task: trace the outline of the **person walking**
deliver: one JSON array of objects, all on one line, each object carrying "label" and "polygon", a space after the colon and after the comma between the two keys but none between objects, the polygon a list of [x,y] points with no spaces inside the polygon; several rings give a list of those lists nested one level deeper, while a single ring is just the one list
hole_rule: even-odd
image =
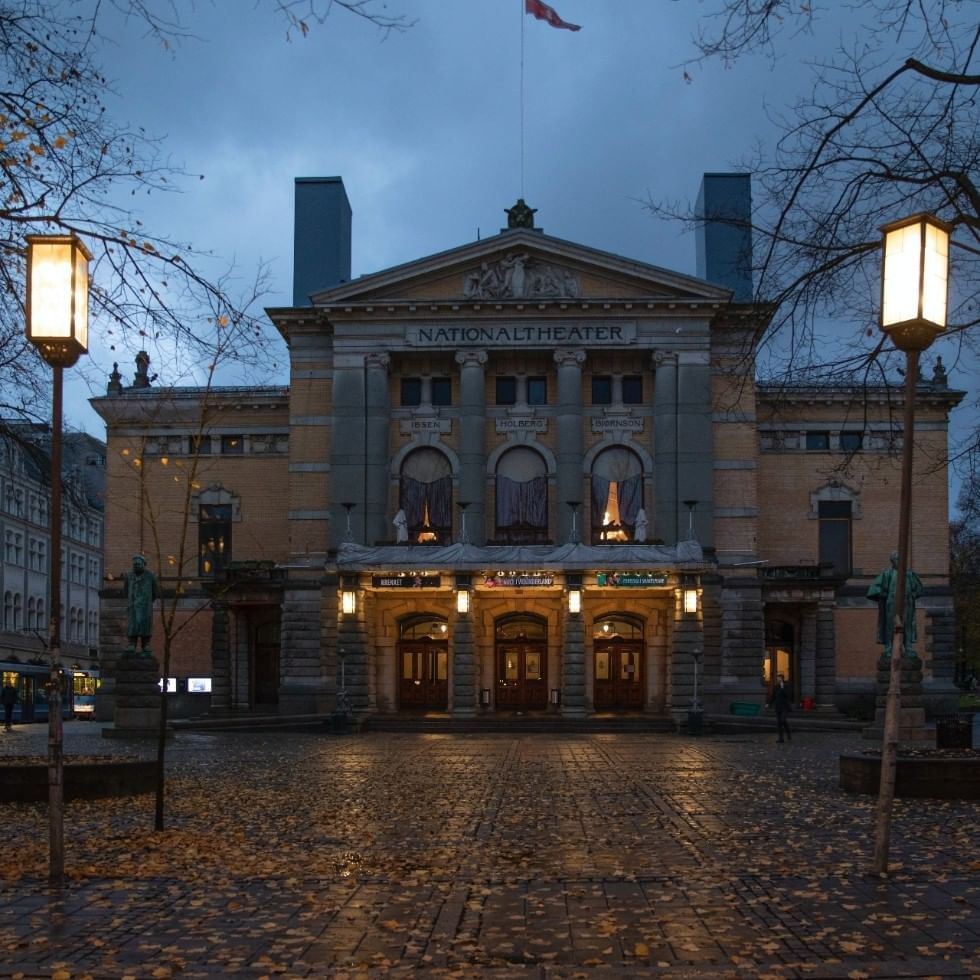
[{"label": "person walking", "polygon": [[779,674],[769,702],[776,714],[778,742],[783,744],[785,732],[785,739],[791,742],[791,734],[788,722],[788,715],[791,710],[791,694],[783,674]]},{"label": "person walking", "polygon": [[4,730],[8,732],[12,731],[12,720],[13,710],[15,705],[19,699],[17,689],[8,681],[3,686],[2,691],[0,691],[0,704],[2,704],[4,715]]}]

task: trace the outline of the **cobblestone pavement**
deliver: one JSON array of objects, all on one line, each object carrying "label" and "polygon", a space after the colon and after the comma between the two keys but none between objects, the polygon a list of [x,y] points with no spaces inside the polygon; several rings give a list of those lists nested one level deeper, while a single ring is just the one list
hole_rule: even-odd
[{"label": "cobblestone pavement", "polygon": [[[869,874],[874,800],[845,794],[837,786],[839,752],[867,747],[857,736],[812,733],[781,746],[768,734],[688,738],[672,735],[181,734],[169,748],[168,830],[152,833],[153,797],[69,803],[66,814],[68,886],[59,893],[46,888],[47,805],[0,804],[6,872],[0,870],[0,976],[90,977],[325,977],[402,975],[524,977],[980,977],[980,803],[897,800],[892,824],[892,873],[887,880]],[[131,746],[103,740],[92,722],[67,726],[67,753],[132,752]],[[45,731],[27,725],[15,735],[0,737],[0,756],[45,751]]]}]

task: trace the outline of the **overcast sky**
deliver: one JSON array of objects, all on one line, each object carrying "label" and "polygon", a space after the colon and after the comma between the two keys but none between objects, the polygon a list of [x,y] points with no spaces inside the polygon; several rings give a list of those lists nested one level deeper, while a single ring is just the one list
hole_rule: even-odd
[{"label": "overcast sky", "polygon": [[[265,1],[217,0],[199,3],[186,20],[195,33],[170,52],[121,22],[110,31],[118,43],[103,63],[117,96],[109,101],[114,114],[160,137],[171,162],[206,178],[186,183],[183,193],[146,199],[143,219],[158,231],[235,261],[247,280],[261,259],[269,262],[273,281],[262,306],[291,305],[294,177],[342,175],[353,210],[353,275],[365,274],[497,233],[507,220],[503,211],[523,195],[546,233],[694,275],[694,235],[653,218],[641,205],[644,199],[693,200],[703,172],[738,169],[760,142],[771,145],[774,133],[767,114],[780,111],[809,85],[804,59],[834,46],[839,27],[827,19],[817,35],[793,39],[775,66],[753,58],[727,69],[716,63],[683,71],[682,63],[694,53],[691,38],[706,5],[688,0],[554,0],[560,16],[583,27],[574,34],[522,15],[523,0],[387,0],[387,10],[415,20],[411,29],[382,36],[372,25],[338,8],[305,37],[286,38],[285,25]],[[87,395],[102,392],[115,354],[94,347],[86,362]],[[81,372],[73,372],[74,423],[101,434],[101,421],[82,403]],[[524,36],[524,181],[521,174],[521,32]],[[132,376],[132,363],[122,363],[125,382]],[[951,384],[965,386],[968,380],[952,375]]]}]

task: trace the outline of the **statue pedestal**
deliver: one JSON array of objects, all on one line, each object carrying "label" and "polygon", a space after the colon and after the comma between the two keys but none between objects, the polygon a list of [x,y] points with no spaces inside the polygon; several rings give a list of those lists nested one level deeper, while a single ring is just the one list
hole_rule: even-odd
[{"label": "statue pedestal", "polygon": [[103,728],[103,736],[111,738],[157,738],[159,734],[160,711],[159,664],[153,655],[136,655],[128,651],[117,659],[115,674],[115,691],[114,728]]},{"label": "statue pedestal", "polygon": [[[899,726],[898,735],[899,745],[921,745],[932,741],[932,736],[925,729],[925,712],[923,702],[922,661],[915,655],[901,657]],[[882,741],[883,736],[887,694],[890,678],[891,663],[889,658],[882,655],[877,662],[876,693],[876,709],[874,722],[861,733],[865,739]]]}]

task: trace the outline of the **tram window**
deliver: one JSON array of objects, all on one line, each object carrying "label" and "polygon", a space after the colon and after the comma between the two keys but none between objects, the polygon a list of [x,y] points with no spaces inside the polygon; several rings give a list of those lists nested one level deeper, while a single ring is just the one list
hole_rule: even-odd
[{"label": "tram window", "polygon": [[525,674],[527,680],[541,680],[541,662],[539,654],[529,651],[526,655],[526,669]]},{"label": "tram window", "polygon": [[609,655],[608,651],[597,651],[596,655],[595,676],[597,680],[609,680]]}]

